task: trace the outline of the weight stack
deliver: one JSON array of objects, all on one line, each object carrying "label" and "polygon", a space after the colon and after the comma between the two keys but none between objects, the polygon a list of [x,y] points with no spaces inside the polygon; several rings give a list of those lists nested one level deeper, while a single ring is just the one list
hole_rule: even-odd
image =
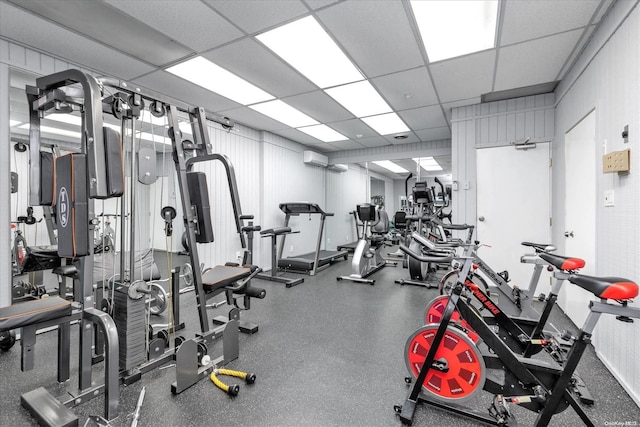
[{"label": "weight stack", "polygon": [[127,292],[129,287],[125,285],[116,286],[114,300],[115,305],[114,310],[114,321],[116,325],[119,339],[119,354],[120,370],[124,369],[128,370],[138,366],[146,361],[146,340],[145,313],[145,298],[135,299],[130,299]]}]

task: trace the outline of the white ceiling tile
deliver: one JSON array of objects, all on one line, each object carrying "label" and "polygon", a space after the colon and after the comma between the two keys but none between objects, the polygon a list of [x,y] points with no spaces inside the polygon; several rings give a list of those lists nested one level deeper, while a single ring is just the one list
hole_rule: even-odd
[{"label": "white ceiling tile", "polygon": [[571,53],[583,30],[582,29],[547,37],[500,49],[494,90],[499,91],[554,81],[566,59]]},{"label": "white ceiling tile", "polygon": [[408,132],[410,133],[404,133],[401,135],[405,135],[408,137],[404,139],[397,139],[392,135],[387,135],[383,137],[390,143],[394,145],[398,145],[403,144],[420,142],[420,138],[413,132]]},{"label": "white ceiling tile", "polygon": [[370,78],[424,65],[424,62],[402,2],[395,0],[360,0],[343,2],[318,12],[318,18],[338,40],[340,44],[363,72]]},{"label": "white ceiling tile", "polygon": [[176,99],[193,106],[203,107],[210,111],[215,112],[239,107],[240,104],[237,103],[178,77],[175,76],[163,70],[159,70],[132,81],[134,83]]},{"label": "white ceiling tile", "polygon": [[425,66],[413,69],[399,72],[371,79],[373,84],[381,94],[395,110],[404,110],[418,107],[426,105],[432,105],[437,104],[437,98],[429,75]]},{"label": "white ceiling tile", "polygon": [[344,141],[338,141],[329,143],[328,145],[331,145],[340,150],[344,150],[359,149],[365,148],[365,146],[360,143],[356,141],[348,140]]},{"label": "white ceiling tile", "polygon": [[378,136],[378,134],[374,131],[362,121],[359,119],[353,119],[344,121],[330,123],[330,127],[349,138],[354,140],[365,137]]},{"label": "white ceiling tile", "polygon": [[210,5],[233,22],[244,31],[250,34],[256,33],[271,27],[276,26],[308,13],[308,10],[299,0],[203,0]]},{"label": "white ceiling tile", "polygon": [[357,139],[358,142],[364,146],[369,148],[376,147],[392,145],[383,137],[381,136],[374,136],[372,137],[365,137]]},{"label": "white ceiling tile", "polygon": [[327,144],[305,133],[293,128],[283,128],[272,132],[296,142],[307,145],[310,144],[322,145]]},{"label": "white ceiling tile", "polygon": [[0,16],[0,26],[2,36],[18,41],[22,44],[47,52],[52,55],[94,70],[125,80],[129,80],[134,77],[152,71],[152,67],[136,59],[91,40],[8,4],[3,4]]},{"label": "white ceiling tile", "polygon": [[479,96],[484,93],[491,92],[495,64],[495,57],[496,51],[492,50],[431,64],[430,68],[441,102],[447,102],[470,98]]},{"label": "white ceiling tile", "polygon": [[338,148],[329,144],[325,144],[324,146],[308,146],[315,149],[323,153],[333,152],[337,152],[342,150]]},{"label": "white ceiling tile", "polygon": [[502,46],[549,35],[587,25],[600,3],[600,0],[573,0],[551,1],[530,0],[504,1],[505,10],[500,45]]},{"label": "white ceiling tile", "polygon": [[274,132],[277,130],[281,130],[286,129],[286,125],[285,125],[262,114],[248,107],[241,107],[228,110],[222,110],[217,113],[224,116],[258,130],[264,130]]},{"label": "white ceiling tile", "polygon": [[[76,32],[84,35],[103,45],[111,46],[134,57],[155,65],[160,65],[173,61],[190,54],[191,50],[181,45],[163,33],[140,22],[119,10],[103,2],[89,1],[43,0],[35,0],[27,2],[14,0],[16,4],[66,28],[72,29]],[[24,26],[24,32],[33,32],[42,38],[46,39],[46,43],[57,43],[61,46],[53,52],[63,50],[66,54],[62,58],[68,58],[76,48],[75,44],[65,42],[56,38],[54,34],[49,34],[36,26],[24,25],[28,21],[18,20],[15,24]],[[93,54],[96,59],[100,58],[102,52],[97,51]],[[15,39],[22,42],[26,39]]]},{"label": "white ceiling tile", "polygon": [[449,127],[438,127],[440,128],[435,128],[419,130],[415,131],[415,132],[419,137],[421,141],[430,141],[447,139],[451,139],[451,132]]},{"label": "white ceiling tile", "polygon": [[445,126],[447,125],[446,119],[440,105],[434,105],[426,107],[418,108],[397,112],[403,120],[413,130],[422,129]]},{"label": "white ceiling tile", "polygon": [[270,51],[255,40],[246,38],[229,44],[202,55],[220,66],[234,73],[276,97],[283,97],[303,92],[317,90],[316,86],[300,75]]},{"label": "white ceiling tile", "polygon": [[345,0],[305,0],[305,2],[310,8],[315,10],[324,7],[344,1]]},{"label": "white ceiling tile", "polygon": [[322,123],[327,123],[346,120],[353,119],[353,115],[322,90],[317,90],[298,95],[287,97],[284,101],[294,107],[302,111]]},{"label": "white ceiling tile", "polygon": [[223,44],[231,40],[244,36],[244,34],[213,10],[201,2],[197,1],[156,0],[152,1],[105,0],[110,4],[138,20],[168,35],[173,39],[198,52],[204,51]]}]

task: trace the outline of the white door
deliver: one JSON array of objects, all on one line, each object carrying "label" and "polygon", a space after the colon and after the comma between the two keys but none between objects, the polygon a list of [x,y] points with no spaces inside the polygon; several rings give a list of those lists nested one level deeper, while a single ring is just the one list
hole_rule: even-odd
[{"label": "white door", "polygon": [[[539,243],[551,243],[550,212],[550,151],[549,143],[537,143],[535,148],[524,150],[509,146],[477,149],[477,238],[483,244],[491,246],[479,248],[478,254],[496,273],[507,269],[511,280],[509,285],[516,285],[527,290],[533,270],[533,265],[520,263],[520,258],[523,254],[532,252],[531,248],[520,245],[524,241]],[[548,280],[541,277],[538,292],[546,292]]]},{"label": "white door", "polygon": [[[596,168],[595,111],[593,111],[569,131],[565,135],[565,250],[563,255],[579,257],[586,261],[585,268],[580,271],[591,276],[595,273],[596,193]],[[565,282],[559,296],[558,303],[576,325],[582,325],[588,313],[588,301],[594,298],[592,294],[572,284]]]}]

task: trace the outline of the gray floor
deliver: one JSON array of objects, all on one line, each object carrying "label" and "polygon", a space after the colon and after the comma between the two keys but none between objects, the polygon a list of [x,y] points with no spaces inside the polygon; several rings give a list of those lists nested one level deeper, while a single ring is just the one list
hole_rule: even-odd
[{"label": "gray floor", "polygon": [[[210,425],[283,426],[400,426],[392,407],[406,398],[408,390],[403,380],[406,374],[403,354],[406,338],[423,323],[425,306],[438,292],[421,287],[394,284],[394,279],[408,277],[408,272],[400,267],[388,267],[377,273],[375,286],[335,280],[337,275],[349,274],[350,262],[341,262],[313,277],[305,276],[304,284],[288,289],[277,283],[256,280],[253,285],[267,288],[267,299],[253,301],[252,311],[242,313],[244,319],[260,323],[258,334],[241,336],[240,358],[230,364],[231,368],[257,373],[257,381],[253,386],[241,385],[240,395],[230,399],[206,378],[176,397],[170,393],[170,383],[175,380],[175,369],[156,370],[145,374],[140,382],[121,387],[120,416],[112,425],[129,426],[140,390],[146,385],[146,395],[139,422],[139,426],[197,426]],[[20,372],[19,345],[0,355],[2,399],[0,403],[0,426],[30,426],[36,422],[20,405],[20,394],[55,382],[55,332],[39,335],[36,351],[36,369],[25,373]],[[585,409],[596,425],[603,426],[618,422],[640,422],[640,410],[597,358],[590,346],[578,369],[596,399],[595,405]],[[423,405],[417,409],[414,426],[469,426],[469,421]],[[198,327],[193,293],[183,295],[182,313],[189,329],[181,333],[190,339]],[[99,397],[74,409],[83,425],[88,416],[101,414],[103,399]],[[570,426],[583,424],[570,408],[553,418],[552,425]],[[520,425],[530,425],[536,415],[521,408],[513,408]],[[559,310],[555,310],[551,321],[560,329],[575,328]],[[467,404],[484,411],[491,402],[489,395],[482,393]],[[210,354],[217,356],[221,351],[221,342],[210,348]],[[210,317],[226,313],[225,307],[209,311]]]}]

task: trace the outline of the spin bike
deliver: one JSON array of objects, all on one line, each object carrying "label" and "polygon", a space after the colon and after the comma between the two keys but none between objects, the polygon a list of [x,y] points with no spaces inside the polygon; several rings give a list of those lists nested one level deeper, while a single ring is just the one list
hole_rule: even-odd
[{"label": "spin bike", "polygon": [[397,262],[388,261],[383,258],[381,253],[382,249],[385,245],[385,235],[389,232],[388,215],[384,210],[376,210],[376,206],[369,204],[357,205],[357,214],[360,220],[363,224],[363,233],[355,249],[351,264],[353,273],[348,276],[341,276],[337,277],[337,281],[346,280],[374,285],[376,280],[366,278],[378,271],[387,265],[397,265]]},{"label": "spin bike", "polygon": [[[601,300],[590,302],[590,312],[577,337],[570,337],[572,344],[562,366],[519,357],[463,297],[464,290],[471,292],[495,318],[507,317],[482,289],[469,280],[473,259],[466,253],[459,277],[464,278],[456,283],[445,307],[439,324],[429,324],[420,328],[410,336],[405,347],[405,362],[413,378],[407,377],[405,381],[413,386],[403,405],[396,405],[394,409],[404,424],[411,425],[417,404],[424,403],[475,420],[498,426],[515,425],[515,420],[508,406],[515,404],[538,413],[534,426],[547,426],[554,415],[571,406],[586,426],[594,425],[570,392],[573,375],[580,359],[590,341],[594,329],[602,313],[612,314],[623,320],[640,317],[640,309],[628,307],[629,300],[638,296],[639,286],[630,280],[617,277],[595,277],[578,274],[567,268],[564,278],[590,292]],[[485,390],[494,396],[487,414],[459,404],[462,400],[480,392]],[[482,354],[464,326],[453,320],[455,310],[491,351]],[[542,254],[552,263],[564,267],[564,263],[572,263],[571,258]],[[526,347],[539,344],[527,337],[521,339]],[[501,371],[502,375],[487,376],[487,370]],[[554,291],[560,286],[556,283]]]},{"label": "spin bike", "polygon": [[[489,309],[484,320],[512,351],[528,358],[538,353],[543,349],[560,365],[564,364],[567,355],[563,344],[569,344],[567,332],[560,333],[554,328],[550,330],[545,330],[549,317],[554,306],[563,281],[586,265],[582,259],[551,254],[543,251],[549,246],[525,242],[529,246],[534,247],[540,261],[534,269],[534,277],[539,277],[543,262],[554,270],[554,285],[549,295],[546,299],[542,313],[533,318],[521,317],[511,317],[502,312],[499,316]],[[464,288],[462,296],[476,313],[482,316],[488,306],[498,306],[497,302],[491,300],[487,285],[477,281],[478,277],[475,273],[471,272],[467,279],[470,285]],[[432,300],[427,306],[425,313],[425,324],[439,323],[449,300],[448,294],[453,288],[440,289],[447,293]],[[594,400],[583,381],[578,375],[574,375],[571,384],[571,390],[584,404],[593,404]],[[454,312],[452,319],[465,331],[476,345],[479,341],[479,337],[464,319],[460,318],[459,313]],[[467,245],[465,255],[470,255],[476,245]],[[482,289],[489,299],[485,301],[477,289]],[[416,253],[408,253],[409,256],[416,256]]]},{"label": "spin bike", "polygon": [[[491,297],[498,298],[503,310],[512,316],[519,316],[536,319],[540,316],[531,305],[543,268],[550,268],[548,262],[540,258],[539,254],[543,252],[548,253],[554,251],[555,247],[549,244],[542,244],[522,241],[522,245],[533,249],[534,253],[525,254],[520,258],[521,263],[534,264],[534,270],[527,288],[509,285],[509,276],[507,271],[499,272],[494,271],[478,254],[478,250],[481,246],[479,241],[472,241],[474,225],[449,225],[456,230],[467,230],[467,235],[464,242],[450,242],[444,245],[432,242],[419,236],[413,236],[420,246],[432,250],[450,248],[458,246],[473,247],[469,255],[473,257],[472,276],[472,281],[483,288]],[[447,293],[458,280],[460,267],[458,262],[450,271],[443,276],[438,286],[441,294]],[[477,271],[481,272],[490,280],[489,284]]]}]

